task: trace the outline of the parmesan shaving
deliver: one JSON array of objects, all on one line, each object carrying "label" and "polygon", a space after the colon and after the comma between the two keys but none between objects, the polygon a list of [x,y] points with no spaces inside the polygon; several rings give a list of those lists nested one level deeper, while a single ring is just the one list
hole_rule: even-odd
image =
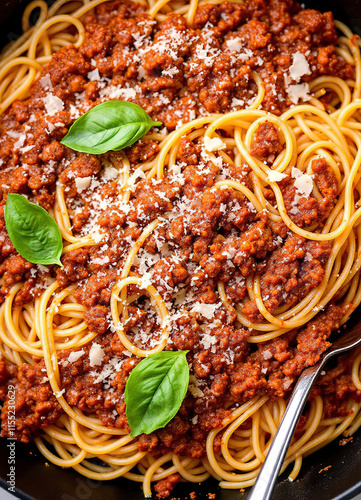
[{"label": "parmesan shaving", "polygon": [[42,99],[44,103],[46,111],[49,116],[53,116],[64,109],[64,104],[62,100],[56,96],[50,93],[43,97]]},{"label": "parmesan shaving", "polygon": [[91,81],[98,81],[100,80],[100,76],[98,68],[97,68],[87,74],[88,78]]},{"label": "parmesan shaving", "polygon": [[243,45],[241,38],[237,37],[234,38],[226,41],[226,45],[227,47],[230,51],[239,52],[241,49]]},{"label": "parmesan shaving", "polygon": [[69,353],[68,359],[69,363],[73,363],[75,362],[82,357],[85,352],[84,349],[81,349],[81,350]]},{"label": "parmesan shaving", "polygon": [[293,62],[289,69],[289,73],[290,77],[298,83],[300,80],[302,76],[311,74],[311,72],[309,64],[305,56],[301,52],[297,52],[293,54],[292,59],[293,57]]},{"label": "parmesan shaving", "polygon": [[92,367],[101,365],[104,358],[105,354],[100,344],[96,343],[94,343],[91,347],[89,354],[90,366]]},{"label": "parmesan shaving", "polygon": [[211,152],[220,150],[225,148],[226,144],[219,138],[216,137],[212,138],[207,137],[209,136],[204,136],[204,144],[206,151],[207,151]]},{"label": "parmesan shaving", "polygon": [[313,187],[313,181],[311,176],[307,174],[302,174],[302,175],[298,177],[295,181],[294,186],[303,194],[307,197],[312,193]]},{"label": "parmesan shaving", "polygon": [[288,93],[290,99],[293,104],[298,104],[299,100],[306,101],[310,100],[312,98],[309,94],[309,84],[307,83],[303,83],[301,84],[291,85],[286,89]]},{"label": "parmesan shaving", "polygon": [[214,316],[216,309],[221,305],[219,304],[206,304],[198,302],[193,305],[191,312],[201,313],[200,314],[207,319],[212,319]]},{"label": "parmesan shaving", "polygon": [[87,176],[89,177],[77,178],[75,179],[75,183],[77,191],[79,194],[83,192],[84,190],[90,186],[91,182],[91,176]]},{"label": "parmesan shaving", "polygon": [[116,179],[117,178],[119,173],[118,169],[114,168],[116,167],[109,167],[105,168],[103,178],[107,181]]},{"label": "parmesan shaving", "polygon": [[274,170],[271,170],[268,174],[267,180],[269,181],[267,182],[278,182],[282,180],[287,177],[287,174],[282,173]]}]

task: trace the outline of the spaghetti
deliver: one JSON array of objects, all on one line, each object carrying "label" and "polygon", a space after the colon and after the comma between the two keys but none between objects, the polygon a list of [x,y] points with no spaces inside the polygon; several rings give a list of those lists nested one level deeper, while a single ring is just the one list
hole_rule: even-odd
[{"label": "spaghetti", "polygon": [[[125,41],[127,31],[137,51],[166,65],[160,78],[177,77],[183,40],[177,40],[177,30],[198,29],[192,43],[204,43],[197,55],[202,72],[230,51],[230,62],[243,49],[240,31],[231,32],[244,25],[256,29],[255,20],[247,21],[243,3],[150,1],[137,6],[105,0],[76,1],[58,0],[49,8],[43,0],[35,0],[24,11],[22,36],[2,52],[0,75],[2,126],[12,142],[13,158],[1,150],[11,172],[20,165],[19,154],[27,155],[28,175],[32,175],[32,154],[39,149],[17,130],[8,132],[6,118],[9,108],[29,130],[34,122],[17,103],[30,97],[49,124],[49,154],[41,153],[54,178],[48,183],[34,182],[30,192],[55,218],[64,240],[63,269],[28,266],[12,280],[4,274],[1,290],[9,290],[0,309],[0,351],[4,366],[17,366],[26,380],[29,369],[43,395],[35,416],[18,403],[27,431],[17,437],[25,442],[31,437],[47,460],[62,467],[71,467],[90,479],[110,480],[121,476],[142,483],[145,496],[150,498],[153,481],[160,496],[165,496],[179,479],[199,483],[213,475],[223,488],[244,488],[253,484],[284,413],[288,394],[303,367],[315,363],[328,345],[330,332],[345,324],[360,301],[361,165],[361,62],[358,38],[341,23],[335,22],[340,34],[333,53],[339,68],[354,75],[347,79],[322,73],[305,81],[312,71],[303,53],[289,62],[279,112],[272,115],[266,105],[278,81],[270,79],[260,61],[244,64],[245,59],[257,59],[257,47],[241,52],[245,98],[234,97],[236,109],[223,113],[210,105],[212,89],[201,107],[173,131],[151,131],[145,138],[146,147],[107,154],[98,159],[59,149],[59,141],[74,118],[86,110],[90,100],[128,98],[145,106],[148,101],[140,97],[141,85],[119,78],[120,93],[113,92],[118,80],[111,80],[104,53],[88,43],[98,22],[101,44],[107,41],[104,25],[119,17]],[[144,357],[167,348],[191,350],[190,392],[170,434],[179,432],[184,441],[172,441],[166,430],[149,437],[131,438],[126,425],[122,393],[128,373]],[[324,374],[294,437],[282,469],[292,466],[290,480],[297,478],[304,457],[344,434],[351,435],[361,426],[361,352],[357,351]],[[93,62],[68,82],[63,73],[54,83],[67,56],[78,57],[80,52]],[[111,62],[141,78],[142,69],[130,65],[131,50],[125,50]],[[223,45],[221,50],[207,36],[206,23],[213,23],[217,12]],[[162,104],[188,98],[178,85],[176,94],[153,92]],[[56,86],[75,96],[72,105],[59,102]],[[175,45],[166,50],[161,26],[166,26]],[[330,411],[334,399],[339,397],[341,412]],[[33,27],[30,18],[35,9],[40,14]],[[6,402],[3,411],[3,432],[6,436]],[[206,407],[214,423],[209,423],[201,408]],[[74,76],[73,59],[65,70]],[[16,188],[2,184],[4,194]],[[200,85],[193,74],[193,92]],[[302,25],[302,11],[294,14]],[[143,22],[145,33],[135,31]]]}]

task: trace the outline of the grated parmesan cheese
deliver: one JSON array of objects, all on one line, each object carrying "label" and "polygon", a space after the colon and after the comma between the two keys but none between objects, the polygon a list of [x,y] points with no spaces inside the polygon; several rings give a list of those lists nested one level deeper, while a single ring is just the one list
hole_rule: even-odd
[{"label": "grated parmesan cheese", "polygon": [[179,71],[176,67],[174,67],[167,70],[163,70],[162,73],[163,76],[168,76],[172,77],[176,74],[180,72]]},{"label": "grated parmesan cheese", "polygon": [[39,83],[41,84],[44,89],[44,90],[48,90],[53,91],[53,86],[51,82],[50,75],[48,74],[47,74],[39,79]]},{"label": "grated parmesan cheese", "polygon": [[80,350],[75,352],[71,352],[68,357],[68,359],[69,363],[73,363],[82,357],[85,352],[84,349],[82,349]]},{"label": "grated parmesan cheese", "polygon": [[192,419],[192,421],[191,419],[193,425],[196,425],[198,422],[198,415],[194,416]]},{"label": "grated parmesan cheese", "polygon": [[49,116],[53,116],[64,109],[64,104],[62,100],[56,96],[51,93],[50,93],[43,97],[42,99],[44,103],[46,111]]},{"label": "grated parmesan cheese", "polygon": [[299,100],[306,101],[310,100],[312,98],[309,94],[309,84],[307,83],[303,83],[301,84],[291,85],[286,89],[290,99],[293,104],[298,104]]},{"label": "grated parmesan cheese", "polygon": [[210,138],[208,136],[204,136],[204,144],[206,151],[207,151],[211,152],[220,150],[225,148],[226,144],[219,138],[218,137]]},{"label": "grated parmesan cheese", "polygon": [[22,153],[25,153],[29,151],[35,147],[35,145],[30,145],[29,146],[21,147],[20,150]]},{"label": "grated parmesan cheese", "polygon": [[193,305],[191,312],[199,313],[207,319],[212,319],[214,316],[216,309],[221,306],[218,302],[218,304],[206,304],[199,302],[198,302]]},{"label": "grated parmesan cheese", "polygon": [[90,81],[99,81],[101,77],[100,76],[98,68],[97,68],[92,71],[89,72],[87,76]]},{"label": "grated parmesan cheese", "polygon": [[100,228],[98,227],[94,227],[94,229],[92,233],[91,231],[91,235],[95,243],[99,243],[100,242],[106,238],[106,234],[100,232]]},{"label": "grated parmesan cheese", "polygon": [[231,106],[232,108],[238,106],[244,106],[245,103],[243,99],[239,99],[234,97],[233,99],[232,97]]},{"label": "grated parmesan cheese", "polygon": [[134,99],[135,99],[136,95],[136,90],[133,88],[120,88],[113,85],[110,85],[104,89],[100,91],[100,95],[102,98],[109,99],[117,99],[122,98],[123,100]]},{"label": "grated parmesan cheese", "polygon": [[230,51],[239,52],[243,46],[242,39],[238,37],[236,37],[232,39],[226,41],[226,45],[227,47]]},{"label": "grated parmesan cheese", "polygon": [[200,386],[201,381],[194,376],[195,375],[190,375],[189,391],[195,398],[202,397],[204,396],[204,392],[200,389],[199,384]]},{"label": "grated parmesan cheese", "polygon": [[307,197],[312,193],[313,187],[313,181],[311,176],[306,173],[302,174],[302,175],[297,177],[294,183],[295,188]]},{"label": "grated parmesan cheese", "polygon": [[80,178],[76,178],[75,181],[76,188],[78,193],[80,194],[81,193],[87,188],[90,186],[92,178],[90,177],[92,176],[88,176],[86,177]]},{"label": "grated parmesan cheese", "polygon": [[290,77],[298,83],[302,76],[311,74],[310,66],[305,56],[300,52],[295,52],[292,56],[293,62],[289,69],[289,73]]},{"label": "grated parmesan cheese", "polygon": [[291,177],[295,179],[296,179],[304,174],[303,173],[300,169],[299,169],[296,167],[292,167],[291,173]]},{"label": "grated parmesan cheese", "polygon": [[97,366],[101,365],[105,355],[103,350],[100,344],[96,343],[94,343],[91,347],[89,354],[90,366]]},{"label": "grated parmesan cheese", "polygon": [[284,381],[284,384],[283,385],[285,390],[286,390],[291,386],[293,381],[290,378],[286,377]]},{"label": "grated parmesan cheese", "polygon": [[287,177],[287,174],[282,173],[275,170],[271,170],[268,174],[267,180],[269,181],[267,182],[278,182],[282,180]]},{"label": "grated parmesan cheese", "polygon": [[113,167],[110,166],[105,168],[103,176],[104,180],[107,181],[112,180],[118,177],[119,171],[114,167]]},{"label": "grated parmesan cheese", "polygon": [[270,359],[271,357],[272,359],[272,353],[271,351],[267,349],[268,350],[263,351],[263,358],[266,360]]}]

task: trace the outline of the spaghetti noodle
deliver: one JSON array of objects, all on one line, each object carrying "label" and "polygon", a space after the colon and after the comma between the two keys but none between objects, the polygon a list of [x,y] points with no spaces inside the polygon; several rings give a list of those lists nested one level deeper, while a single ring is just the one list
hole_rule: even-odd
[{"label": "spaghetti noodle", "polygon": [[[161,497],[167,495],[179,479],[199,483],[213,475],[224,489],[252,486],[284,413],[290,389],[304,367],[316,362],[327,347],[331,331],[345,324],[360,302],[361,182],[361,62],[358,38],[341,23],[335,22],[340,34],[333,53],[335,70],[354,75],[347,79],[314,70],[307,61],[310,51],[297,52],[272,81],[257,50],[270,58],[265,23],[248,19],[242,1],[222,4],[219,0],[180,2],[150,0],[139,5],[101,0],[57,0],[49,9],[43,0],[35,0],[24,11],[22,37],[5,49],[1,55],[0,86],[2,125],[13,152],[0,149],[9,181],[23,160],[27,165],[28,184],[17,176],[15,185],[3,181],[2,192],[22,191],[46,207],[57,222],[64,240],[63,268],[58,270],[24,264],[21,272],[2,265],[4,301],[0,309],[0,350],[7,384],[14,364],[42,399],[19,402],[28,388],[17,381],[19,415],[18,439],[33,439],[46,460],[63,467],[71,467],[90,479],[110,480],[121,476],[142,483],[145,496],[150,498],[152,481]],[[167,77],[177,78],[185,34],[194,27],[193,44],[203,44],[196,54],[202,80],[214,78],[216,60],[238,61],[244,98],[230,97],[226,114],[212,104],[213,86],[199,91],[208,93],[197,113],[178,107],[172,118],[160,117],[166,124],[189,117],[174,130],[151,130],[141,145],[97,158],[68,151],[58,145],[73,119],[100,100],[126,98],[147,106],[144,87],[151,90],[163,109],[169,101],[190,103],[189,93],[199,90],[196,73],[184,94],[184,81],[172,95],[167,89]],[[138,439],[129,436],[122,395],[129,372],[145,356],[165,349],[190,349],[190,391],[171,429]],[[297,477],[304,457],[344,434],[351,435],[361,426],[361,353],[357,351],[323,375],[290,447],[282,470],[291,466],[290,481]],[[40,154],[53,179],[40,181],[31,155],[42,150],[24,134],[37,120],[36,116],[45,116],[50,139]],[[99,38],[94,44],[110,44],[105,27],[113,18],[119,23],[124,51],[112,52],[119,75],[112,79],[104,50],[90,43],[95,32]],[[262,31],[264,46],[245,49],[240,26]],[[139,83],[145,71],[157,70],[165,92]],[[216,25],[224,43],[220,49],[206,32]],[[34,117],[17,101],[30,99],[38,114]],[[156,70],[142,67],[142,55],[156,60]],[[298,10],[291,13],[301,26],[303,16],[323,16]],[[283,107],[270,114],[274,92]],[[57,89],[74,98],[71,104],[58,98]],[[28,129],[11,129],[13,116]],[[318,56],[333,57],[320,43]],[[33,11],[39,10],[38,22],[30,26]],[[3,411],[3,436],[6,432],[6,402]],[[130,71],[130,85],[120,72]],[[168,33],[170,48],[164,45],[164,33]],[[331,404],[339,400],[338,413]]]}]

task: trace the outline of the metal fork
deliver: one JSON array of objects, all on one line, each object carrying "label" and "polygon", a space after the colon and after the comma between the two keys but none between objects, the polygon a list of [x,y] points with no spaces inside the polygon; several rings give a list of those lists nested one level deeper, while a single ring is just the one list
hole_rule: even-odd
[{"label": "metal fork", "polygon": [[278,475],[295,429],[301,413],[310,393],[312,387],[324,366],[331,357],[345,352],[361,344],[361,325],[359,324],[354,326],[334,343],[317,364],[304,370],[301,374],[293,392],[280,425],[271,445],[261,470],[247,500],[267,500],[271,499]]}]

